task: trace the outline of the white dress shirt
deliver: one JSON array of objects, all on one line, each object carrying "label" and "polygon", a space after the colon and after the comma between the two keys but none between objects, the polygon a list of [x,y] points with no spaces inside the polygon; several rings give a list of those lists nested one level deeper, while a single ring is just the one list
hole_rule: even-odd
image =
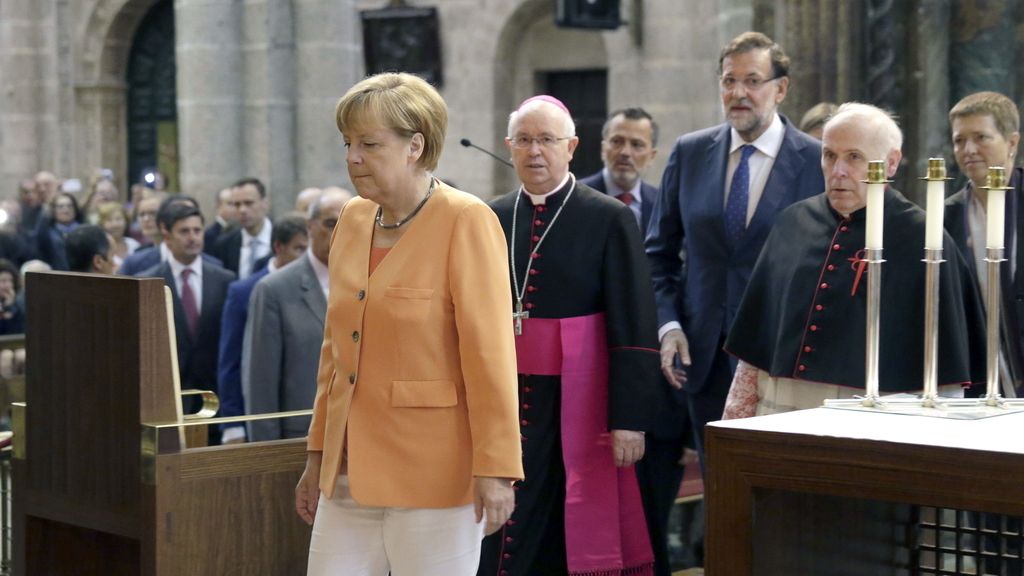
[{"label": "white dress shirt", "polygon": [[171,256],[168,261],[171,268],[175,283],[175,287],[180,300],[182,292],[182,273],[186,268],[193,271],[188,280],[191,289],[195,298],[197,311],[201,314],[202,308],[202,258],[198,255],[191,264],[187,265],[183,264]]},{"label": "white dress shirt", "polygon": [[772,122],[766,131],[753,142],[746,142],[733,127],[730,133],[730,148],[723,199],[723,206],[727,205],[732,179],[740,160],[742,153],[739,149],[744,145],[749,144],[755,147],[755,151],[749,158],[750,179],[748,191],[747,224],[752,219],[781,146],[785,133],[785,128],[779,116],[775,114]]},{"label": "white dress shirt", "polygon": [[257,236],[250,235],[248,231],[242,228],[242,243],[239,262],[239,279],[244,279],[253,273],[252,266],[258,260],[270,254],[271,250],[271,244],[272,224],[270,220],[265,218],[262,228]]},{"label": "white dress shirt", "polygon": [[324,295],[326,299],[329,293],[330,280],[328,266],[320,261],[314,254],[311,247],[307,251],[308,258],[315,273]]}]

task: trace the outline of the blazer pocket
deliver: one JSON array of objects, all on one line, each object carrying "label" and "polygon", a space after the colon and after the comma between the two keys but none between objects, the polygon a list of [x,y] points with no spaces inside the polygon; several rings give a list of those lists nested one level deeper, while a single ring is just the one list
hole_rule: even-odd
[{"label": "blazer pocket", "polygon": [[391,403],[392,407],[435,407],[440,408],[457,406],[458,398],[455,383],[450,380],[430,380],[428,381],[392,381],[392,396]]},{"label": "blazer pocket", "polygon": [[385,288],[385,296],[391,298],[405,299],[422,300],[428,300],[433,297],[434,289],[430,288],[414,288],[391,286]]}]

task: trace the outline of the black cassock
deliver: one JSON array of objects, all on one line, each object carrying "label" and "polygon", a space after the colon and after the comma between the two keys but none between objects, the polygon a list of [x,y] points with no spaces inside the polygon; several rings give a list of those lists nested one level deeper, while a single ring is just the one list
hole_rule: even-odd
[{"label": "black cassock", "polygon": [[[861,264],[865,243],[866,209],[857,210],[846,219],[832,209],[825,193],[791,205],[778,217],[756,265],[725,346],[728,352],[773,376],[863,388],[865,381],[867,266]],[[925,277],[924,252],[925,212],[889,187],[885,192],[880,298],[880,324],[879,383],[881,392],[919,391],[923,386]],[[944,237],[940,282],[938,385],[985,382],[985,344],[984,319],[980,299],[959,251],[948,234]]]},{"label": "black cassock", "polygon": [[[621,202],[579,183],[566,201],[573,180],[536,207],[524,192],[513,192],[490,202],[500,221],[507,239],[511,238],[513,215],[517,198],[519,203],[515,242],[516,276],[521,289],[524,277],[529,279],[523,304],[531,319],[572,318],[604,313],[608,354],[608,402],[607,429],[647,431],[652,427],[660,377],[655,306],[646,257],[633,213]],[[574,398],[562,398],[560,376],[519,375],[519,390],[525,481],[516,484],[516,510],[504,529],[484,540],[479,575],[563,574],[567,572],[564,515],[566,473],[563,464],[560,414],[562,403],[572,403]],[[531,271],[526,271],[531,252],[549,226],[550,230],[532,261]],[[564,202],[565,206],[552,227],[552,220]],[[627,535],[632,538],[647,538],[643,533]],[[600,531],[603,526],[590,526],[589,530]],[[608,459],[613,458],[609,444]]]}]

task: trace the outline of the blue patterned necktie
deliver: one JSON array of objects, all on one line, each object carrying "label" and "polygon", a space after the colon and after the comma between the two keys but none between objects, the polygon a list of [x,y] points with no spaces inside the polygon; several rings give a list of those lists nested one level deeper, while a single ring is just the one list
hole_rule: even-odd
[{"label": "blue patterned necktie", "polygon": [[750,177],[749,158],[757,148],[748,144],[741,147],[741,157],[732,178],[730,189],[725,211],[725,224],[728,239],[733,246],[737,245],[746,228]]}]

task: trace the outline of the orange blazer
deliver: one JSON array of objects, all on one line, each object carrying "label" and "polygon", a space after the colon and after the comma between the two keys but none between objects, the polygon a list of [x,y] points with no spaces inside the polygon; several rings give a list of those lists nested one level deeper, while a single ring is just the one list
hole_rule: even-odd
[{"label": "orange blazer", "polygon": [[401,238],[369,277],[368,266],[377,204],[357,197],[346,205],[333,238],[329,261],[330,291],[308,450],[324,452],[319,487],[331,498],[345,449],[352,498],[366,506],[441,508],[471,504],[473,476],[523,478],[518,415],[517,382],[508,257],[503,232],[493,211],[476,197],[440,184]]}]

